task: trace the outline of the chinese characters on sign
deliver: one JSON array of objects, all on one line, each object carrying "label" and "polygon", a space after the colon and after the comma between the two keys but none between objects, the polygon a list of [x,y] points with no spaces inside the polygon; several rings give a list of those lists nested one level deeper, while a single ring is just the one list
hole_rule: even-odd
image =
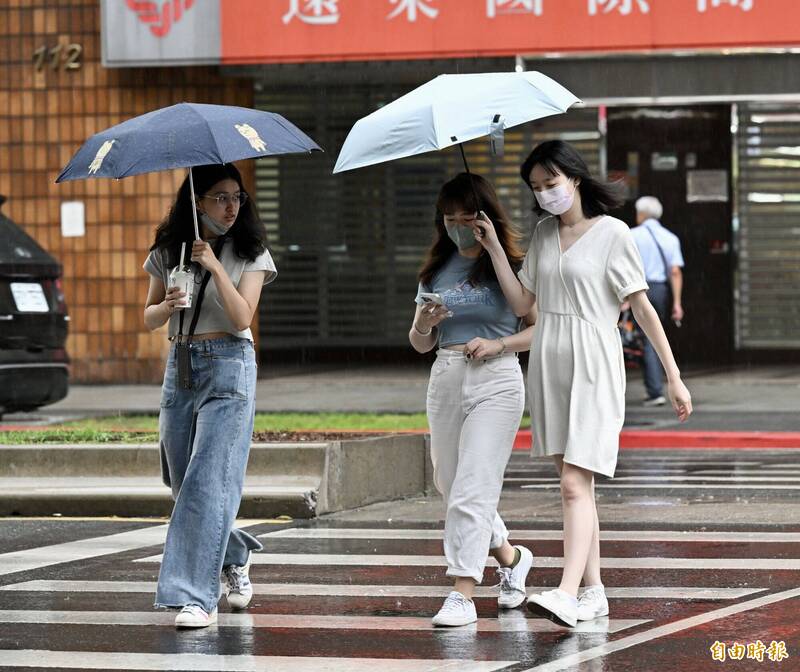
[{"label": "chinese characters on sign", "polygon": [[710,648],[712,659],[719,662],[724,662],[728,659],[735,660],[742,660],[746,658],[750,660],[755,660],[760,663],[764,661],[766,655],[769,661],[776,662],[780,662],[789,657],[784,641],[777,642],[773,640],[768,648],[761,640],[746,645],[736,642],[727,648],[724,642],[716,641]]},{"label": "chinese characters on sign", "polygon": [[738,7],[744,11],[749,11],[753,9],[755,0],[697,0],[697,10],[700,12],[705,12],[710,8],[718,8],[724,4],[734,7]]},{"label": "chinese characters on sign", "polygon": [[391,4],[398,5],[387,17],[387,21],[393,19],[405,11],[407,20],[414,23],[417,19],[418,11],[431,19],[435,19],[438,14],[438,10],[431,6],[435,0],[389,0]]},{"label": "chinese characters on sign", "polygon": [[[329,25],[337,23],[340,17],[338,6],[338,0],[290,0],[290,6],[289,10],[283,17],[283,23],[288,24],[293,18],[297,18],[302,22],[314,25]],[[300,6],[305,3],[303,7]]]},{"label": "chinese characters on sign", "polygon": [[498,14],[516,14],[529,13],[538,16],[543,16],[543,4],[544,0],[487,0],[487,18],[495,18]]},{"label": "chinese characters on sign", "polygon": [[[305,23],[313,25],[332,25],[338,23],[341,17],[337,0],[289,0],[289,9],[283,16],[283,23],[287,24],[296,18]],[[544,16],[544,0],[486,0],[486,16],[491,19],[495,18],[499,15],[530,14],[536,16]],[[624,16],[630,15],[636,10],[643,14],[650,14],[650,0],[588,0],[588,15],[608,14],[615,11]],[[386,18],[392,20],[404,14],[408,22],[415,22],[420,14],[430,19],[435,19],[439,14],[439,10],[434,6],[435,0],[386,0],[392,5],[396,5]],[[751,11],[756,0],[697,0],[697,11],[702,13],[726,5],[739,8],[743,11]],[[192,4],[193,0],[187,0],[187,8]]]},{"label": "chinese characters on sign", "polygon": [[633,10],[635,4],[643,14],[649,14],[650,8],[648,0],[588,0],[589,14],[593,16],[598,14],[598,10],[602,8],[604,13],[610,13],[616,9],[621,15],[629,15]]}]

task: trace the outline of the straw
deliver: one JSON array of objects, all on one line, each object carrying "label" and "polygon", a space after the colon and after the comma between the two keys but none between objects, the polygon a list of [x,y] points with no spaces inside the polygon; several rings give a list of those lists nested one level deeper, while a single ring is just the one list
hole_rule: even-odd
[{"label": "straw", "polygon": [[179,267],[182,267],[184,264],[185,250],[186,246],[186,242],[184,240],[181,245],[181,251],[179,261]]}]

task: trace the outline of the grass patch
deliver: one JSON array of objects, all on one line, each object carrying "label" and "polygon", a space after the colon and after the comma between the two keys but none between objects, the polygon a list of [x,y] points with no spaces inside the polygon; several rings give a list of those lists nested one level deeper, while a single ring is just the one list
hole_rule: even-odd
[{"label": "grass patch", "polygon": [[[123,443],[156,442],[158,438],[158,416],[134,415],[130,416],[113,416],[75,421],[54,426],[0,432],[0,444],[73,443]],[[392,431],[427,430],[427,418],[424,413],[408,414],[326,413],[258,413],[255,419],[255,431]],[[520,427],[526,428],[531,425],[527,414]]]}]

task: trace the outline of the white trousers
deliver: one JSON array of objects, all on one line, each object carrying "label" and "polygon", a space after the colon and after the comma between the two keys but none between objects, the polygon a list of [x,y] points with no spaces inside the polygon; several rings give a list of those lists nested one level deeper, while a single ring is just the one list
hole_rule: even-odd
[{"label": "white trousers", "polygon": [[510,353],[483,361],[467,361],[461,352],[440,349],[432,367],[427,396],[427,412],[431,436],[431,453],[436,487],[443,496],[446,509],[444,551],[448,565],[447,576],[472,577],[477,583],[481,583],[489,549],[500,548],[508,539],[508,531],[497,511],[505,471],[522,415],[525,401],[523,377],[516,354]]}]

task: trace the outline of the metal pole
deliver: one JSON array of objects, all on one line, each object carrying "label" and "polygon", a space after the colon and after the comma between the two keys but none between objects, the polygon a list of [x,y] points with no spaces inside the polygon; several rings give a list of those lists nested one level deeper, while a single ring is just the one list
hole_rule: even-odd
[{"label": "metal pole", "polygon": [[478,211],[482,211],[481,205],[481,201],[476,190],[472,177],[472,173],[470,172],[464,149],[463,143],[459,143],[459,146],[466,173],[469,175],[470,184]]},{"label": "metal pole", "polygon": [[194,228],[195,232],[196,240],[200,240],[197,212],[195,192],[193,180],[193,175],[191,166],[189,169],[189,175],[191,198],[192,209]]}]

